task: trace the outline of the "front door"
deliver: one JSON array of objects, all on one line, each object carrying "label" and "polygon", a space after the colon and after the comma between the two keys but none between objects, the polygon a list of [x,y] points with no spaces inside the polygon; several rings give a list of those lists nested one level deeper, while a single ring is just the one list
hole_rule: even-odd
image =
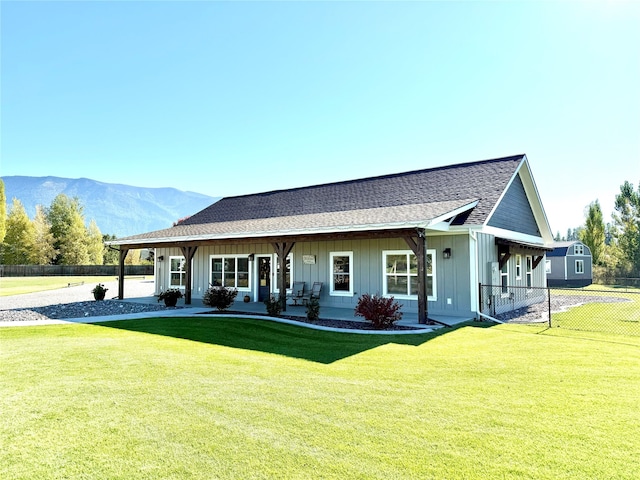
[{"label": "front door", "polygon": [[271,290],[271,256],[261,256],[257,257],[258,265],[258,302],[264,302],[270,296]]}]

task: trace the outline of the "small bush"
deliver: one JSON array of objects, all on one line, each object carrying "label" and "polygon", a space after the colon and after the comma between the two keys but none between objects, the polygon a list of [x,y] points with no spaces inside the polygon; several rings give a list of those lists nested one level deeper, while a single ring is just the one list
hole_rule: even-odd
[{"label": "small bush", "polygon": [[389,327],[402,318],[402,313],[399,311],[402,306],[395,300],[393,296],[387,298],[377,295],[372,296],[368,294],[364,294],[359,298],[358,303],[355,309],[355,315],[364,317],[368,321],[372,323],[375,329],[384,329]]},{"label": "small bush", "polygon": [[238,289],[230,289],[218,286],[208,288],[203,297],[203,304],[216,308],[220,311],[223,311],[229,308],[233,303],[238,293]]},{"label": "small bush", "polygon": [[276,298],[274,295],[270,295],[264,302],[266,306],[267,312],[270,316],[279,317],[282,310],[283,303],[283,299]]},{"label": "small bush", "polygon": [[312,298],[307,302],[306,309],[306,313],[307,319],[311,321],[318,320],[320,310],[320,306],[319,302],[317,298]]}]

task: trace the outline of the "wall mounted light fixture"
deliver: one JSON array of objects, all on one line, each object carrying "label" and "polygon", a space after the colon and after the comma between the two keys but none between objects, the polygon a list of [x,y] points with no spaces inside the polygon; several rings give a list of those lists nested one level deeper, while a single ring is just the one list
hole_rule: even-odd
[{"label": "wall mounted light fixture", "polygon": [[164,255],[163,257],[162,255],[158,257],[158,261],[162,262],[164,259]]},{"label": "wall mounted light fixture", "polygon": [[451,248],[445,248],[443,251],[443,258],[447,259],[452,257],[452,252]]}]

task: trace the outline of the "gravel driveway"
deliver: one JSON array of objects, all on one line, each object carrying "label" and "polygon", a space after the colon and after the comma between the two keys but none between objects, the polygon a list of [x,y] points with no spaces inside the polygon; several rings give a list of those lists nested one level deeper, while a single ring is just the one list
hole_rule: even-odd
[{"label": "gravel driveway", "polygon": [[64,288],[33,293],[0,297],[0,321],[38,321],[50,319],[63,319],[126,314],[165,310],[164,305],[153,302],[154,284],[153,279],[126,279],[124,289],[126,298],[132,298],[149,297],[150,304],[121,301],[111,299],[117,296],[118,284],[116,280],[103,283],[108,290],[105,301],[96,302],[91,292],[95,284],[74,285]]}]

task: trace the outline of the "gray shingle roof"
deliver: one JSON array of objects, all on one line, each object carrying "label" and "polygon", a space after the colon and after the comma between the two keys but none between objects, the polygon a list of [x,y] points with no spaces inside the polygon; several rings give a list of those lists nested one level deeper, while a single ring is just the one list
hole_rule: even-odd
[{"label": "gray shingle roof", "polygon": [[319,231],[323,229],[338,229],[368,225],[406,223],[429,220],[475,201],[478,205],[456,223],[466,225],[480,225],[485,222],[524,159],[524,154],[508,157],[327,184],[232,197],[225,197],[172,228],[120,240],[131,240],[219,236],[255,235],[279,232]]}]

